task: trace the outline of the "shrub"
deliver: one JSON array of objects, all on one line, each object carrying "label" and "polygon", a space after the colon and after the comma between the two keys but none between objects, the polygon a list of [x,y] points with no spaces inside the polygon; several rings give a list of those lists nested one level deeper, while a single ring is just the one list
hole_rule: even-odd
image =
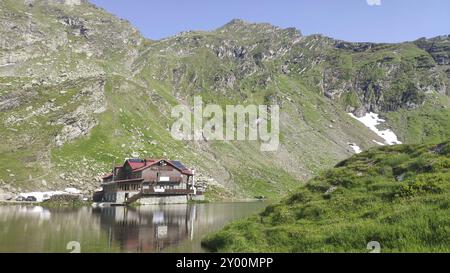
[{"label": "shrub", "polygon": [[402,154],[399,154],[387,157],[386,159],[381,162],[382,165],[386,165],[391,167],[395,167],[400,165],[400,164],[409,160],[410,158],[411,157],[407,154]]},{"label": "shrub", "polygon": [[308,202],[312,199],[312,195],[307,189],[303,188],[302,189],[298,191],[293,194],[286,200],[286,204],[291,205],[297,203],[304,203]]},{"label": "shrub", "polygon": [[293,222],[295,220],[291,210],[284,206],[282,207],[280,206],[275,209],[275,210],[272,214],[272,223],[276,224],[289,223]]},{"label": "shrub", "polygon": [[406,196],[412,196],[420,194],[429,193],[439,193],[443,192],[444,187],[443,186],[444,182],[447,182],[443,174],[420,174],[415,177],[413,181],[410,182],[405,185],[401,185],[399,190],[398,195],[403,197]]},{"label": "shrub", "polygon": [[321,219],[323,215],[325,212],[324,208],[321,207],[316,205],[309,204],[307,205],[302,207],[296,214],[296,218],[298,219],[302,219],[317,220]]}]

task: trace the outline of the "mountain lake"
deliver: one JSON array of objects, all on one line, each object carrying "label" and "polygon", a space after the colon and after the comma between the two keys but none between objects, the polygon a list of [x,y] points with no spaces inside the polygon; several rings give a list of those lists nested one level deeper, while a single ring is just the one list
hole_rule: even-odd
[{"label": "mountain lake", "polygon": [[71,208],[46,208],[39,206],[16,205],[12,206],[0,206],[0,252],[31,252],[46,253],[61,252],[65,253],[76,252],[84,253],[137,252],[207,252],[201,246],[201,239],[207,234],[218,230],[231,221],[261,212],[268,203],[261,202],[242,202],[162,205],[131,207],[124,206],[96,208],[91,207]]}]

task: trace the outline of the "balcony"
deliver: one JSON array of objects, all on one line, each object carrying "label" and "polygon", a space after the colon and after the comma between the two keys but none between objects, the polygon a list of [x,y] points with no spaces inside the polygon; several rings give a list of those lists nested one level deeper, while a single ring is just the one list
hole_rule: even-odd
[{"label": "balcony", "polygon": [[183,195],[194,194],[194,192],[193,190],[185,189],[169,189],[159,188],[161,189],[155,188],[151,188],[145,189],[145,187],[142,191],[143,194],[146,195]]}]

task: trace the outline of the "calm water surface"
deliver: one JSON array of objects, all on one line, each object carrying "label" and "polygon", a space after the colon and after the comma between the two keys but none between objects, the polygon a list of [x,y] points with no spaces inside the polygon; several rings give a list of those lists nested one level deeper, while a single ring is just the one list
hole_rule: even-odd
[{"label": "calm water surface", "polygon": [[81,252],[204,252],[200,245],[202,237],[210,232],[217,231],[230,221],[260,212],[268,204],[263,202],[243,202],[237,203],[179,204],[175,205],[145,206],[134,208],[120,207],[94,208],[86,207],[74,209],[61,208],[55,209],[48,209],[37,206],[0,206],[0,252],[71,252],[72,248],[68,247],[68,243],[74,241],[79,243]]}]

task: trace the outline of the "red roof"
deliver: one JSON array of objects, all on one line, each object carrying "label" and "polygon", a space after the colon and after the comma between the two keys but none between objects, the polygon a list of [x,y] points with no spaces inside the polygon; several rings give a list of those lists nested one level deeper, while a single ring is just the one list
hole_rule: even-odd
[{"label": "red roof", "polygon": [[163,159],[145,159],[147,160],[147,164],[144,164],[140,167],[136,169],[133,169],[133,172],[138,171],[144,170],[145,169],[149,167],[154,165],[162,160]]},{"label": "red roof", "polygon": [[[159,159],[145,159],[141,162],[142,161],[135,161],[127,160],[126,163],[128,163],[132,170],[132,172],[135,172],[144,170],[164,160],[167,164],[175,168],[181,172],[182,173],[188,175],[193,175],[192,171],[184,166],[182,165],[178,165],[174,164],[171,160]],[[105,179],[110,177],[114,174],[110,173],[102,178]],[[116,166],[116,170],[118,168],[123,168],[123,165],[119,165],[121,166]]]},{"label": "red roof", "polygon": [[132,169],[133,170],[140,168],[144,166],[145,166],[145,162],[131,162],[129,161],[128,163]]},{"label": "red roof", "polygon": [[177,169],[184,174],[189,175],[193,175],[191,170],[187,168],[181,168],[178,166],[174,165],[171,161],[172,160],[158,159],[146,159],[147,163],[146,166],[144,163],[146,162],[143,162],[143,166],[137,169],[133,168],[133,172],[140,171],[144,170],[162,161],[164,161],[171,166]]}]

